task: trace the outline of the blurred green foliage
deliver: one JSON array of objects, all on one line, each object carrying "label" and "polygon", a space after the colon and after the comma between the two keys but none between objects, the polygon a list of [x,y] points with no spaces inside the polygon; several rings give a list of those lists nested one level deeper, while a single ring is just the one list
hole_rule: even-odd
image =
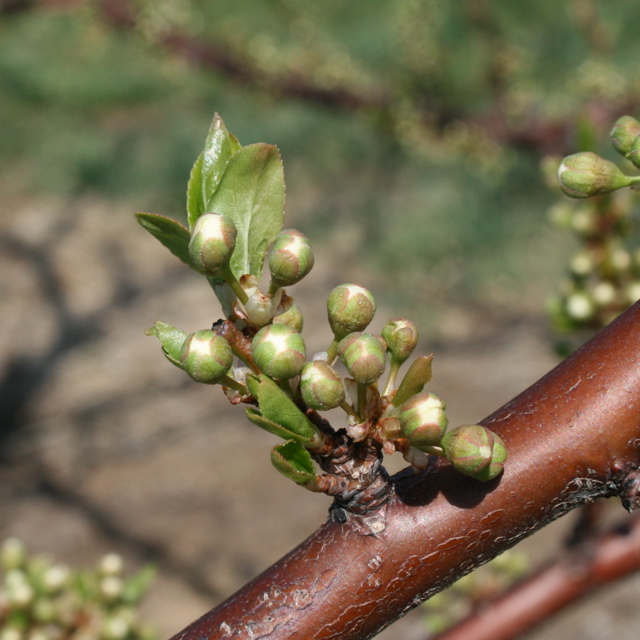
[{"label": "blurred green foliage", "polygon": [[[538,311],[563,261],[568,241],[546,229],[542,214],[556,197],[540,188],[539,155],[516,144],[503,146],[473,124],[494,111],[503,122],[590,116],[583,107],[586,100],[631,102],[636,99],[638,43],[633,27],[633,7],[622,0],[576,0],[560,5],[537,0],[526,3],[428,0],[302,3],[291,0],[223,0],[213,3],[197,0],[135,1],[136,28],[117,28],[104,19],[101,2],[78,3],[57,12],[39,6],[0,18],[0,182],[5,198],[27,194],[74,197],[88,192],[131,203],[132,207],[184,216],[184,192],[188,174],[214,112],[219,112],[243,144],[265,140],[278,143],[286,164],[289,222],[331,245],[337,260],[364,259],[380,267],[387,279],[389,295],[403,298],[407,313],[439,308],[445,302],[487,309]],[[245,66],[247,78],[233,77],[194,64],[162,45],[164,35],[176,29],[217,46]],[[322,89],[344,89],[361,96],[384,96],[390,109],[365,108],[356,110],[283,96],[276,86],[293,78]]]}]

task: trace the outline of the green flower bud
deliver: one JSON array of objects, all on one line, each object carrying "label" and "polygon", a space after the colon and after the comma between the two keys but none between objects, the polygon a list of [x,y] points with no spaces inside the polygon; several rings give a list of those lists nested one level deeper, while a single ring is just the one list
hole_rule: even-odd
[{"label": "green flower bud", "polygon": [[298,306],[289,299],[289,304],[286,305],[287,308],[281,313],[273,318],[273,324],[283,324],[289,326],[299,333],[302,331],[303,325],[303,316],[301,311]]},{"label": "green flower bud", "polygon": [[25,563],[27,558],[26,548],[22,541],[16,538],[8,538],[2,543],[2,547],[0,549],[0,565],[4,571],[8,571],[22,567]]},{"label": "green flower bud", "polygon": [[614,191],[632,184],[635,179],[625,176],[614,163],[604,159],[592,152],[581,152],[567,157],[563,161],[558,170],[558,179],[561,190],[567,195],[574,198],[585,198]]},{"label": "green flower bud", "polygon": [[269,253],[269,268],[271,272],[272,282],[279,287],[291,286],[306,276],[312,268],[314,263],[314,256],[308,238],[298,230],[290,229],[281,232],[277,237],[272,246]]},{"label": "green flower bud", "polygon": [[571,258],[570,265],[570,269],[573,274],[577,276],[587,276],[593,272],[596,267],[592,253],[585,251],[580,251]]},{"label": "green flower bud", "polygon": [[634,141],[640,134],[640,123],[633,117],[625,115],[620,118],[615,122],[609,135],[610,135],[614,148],[622,155],[626,157],[629,155]]},{"label": "green flower bud", "polygon": [[501,438],[486,427],[479,425],[469,425],[459,427],[448,433],[443,438],[441,443],[446,457],[458,471],[470,477],[483,481],[488,481],[498,476],[502,472],[507,455],[505,444]]},{"label": "green flower bud", "polygon": [[227,340],[210,330],[201,330],[189,335],[180,352],[180,362],[183,369],[196,381],[207,384],[215,384],[221,381],[230,369],[233,361],[232,349]]},{"label": "green flower bud", "polygon": [[617,291],[614,285],[608,281],[600,281],[592,287],[591,294],[592,298],[596,305],[602,307],[606,307],[615,302],[617,295]]},{"label": "green flower bud", "polygon": [[630,151],[627,157],[633,164],[636,168],[640,168],[640,135],[633,140]]},{"label": "green flower bud", "polygon": [[208,277],[219,275],[220,269],[228,263],[235,247],[236,235],[237,231],[234,223],[225,216],[214,213],[206,213],[199,217],[192,231],[188,249],[192,266],[199,272]]},{"label": "green flower bud", "polygon": [[361,384],[370,385],[380,377],[384,371],[386,363],[386,346],[383,340],[377,336],[359,332],[353,332],[342,339],[338,345],[338,354],[349,372],[352,378]]},{"label": "green flower bud", "polygon": [[345,392],[340,375],[328,364],[322,361],[315,361],[306,364],[301,372],[300,387],[303,399],[307,406],[313,409],[323,411],[338,407],[345,398]]},{"label": "green flower bud", "polygon": [[261,371],[271,378],[279,380],[287,380],[299,374],[306,363],[306,348],[302,336],[289,326],[282,324],[273,324],[262,328],[254,336],[251,347],[254,361]]},{"label": "green flower bud", "polygon": [[640,282],[636,281],[632,281],[626,288],[625,291],[625,295],[627,300],[630,305],[640,300]]},{"label": "green flower bud", "polygon": [[439,445],[448,425],[448,420],[445,412],[446,406],[442,400],[433,394],[425,392],[414,396],[403,405],[400,409],[399,417],[403,434],[409,439],[410,444],[418,448]]},{"label": "green flower bud", "polygon": [[595,307],[592,299],[586,292],[578,291],[568,296],[565,301],[565,312],[570,319],[576,321],[585,321],[591,319],[595,313]]},{"label": "green flower bud", "polygon": [[362,286],[355,284],[343,284],[333,289],[329,296],[327,304],[329,322],[337,342],[352,332],[363,331],[372,320],[376,310],[376,303],[371,293]]},{"label": "green flower bud", "polygon": [[124,570],[124,561],[121,555],[114,553],[108,553],[101,558],[98,565],[98,570],[101,575],[110,575],[121,576]]},{"label": "green flower bud", "polygon": [[382,336],[387,343],[387,348],[391,355],[391,359],[397,363],[401,364],[407,360],[413,351],[418,341],[418,333],[416,325],[411,321],[403,319],[394,319],[387,324],[382,331]]}]

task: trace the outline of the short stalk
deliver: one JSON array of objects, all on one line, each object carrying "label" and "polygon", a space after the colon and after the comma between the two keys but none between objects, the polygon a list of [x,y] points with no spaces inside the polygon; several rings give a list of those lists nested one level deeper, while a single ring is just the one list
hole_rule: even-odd
[{"label": "short stalk", "polygon": [[268,291],[267,295],[271,297],[273,297],[276,295],[280,288],[277,284],[276,285],[272,279],[270,282]]},{"label": "short stalk", "polygon": [[289,380],[278,380],[277,382],[278,386],[290,396],[292,397],[293,395],[290,382]]},{"label": "short stalk", "polygon": [[385,396],[389,395],[393,390],[395,385],[395,381],[397,377],[399,370],[401,366],[401,363],[397,361],[391,360],[390,367],[389,376],[383,391],[382,395]]},{"label": "short stalk", "polygon": [[237,297],[240,302],[244,305],[248,302],[249,299],[247,294],[238,281],[235,276],[232,272],[228,263],[226,266],[221,269],[221,274],[222,276],[233,291]]},{"label": "short stalk", "polygon": [[339,406],[349,415],[359,420],[361,418],[360,417],[357,412],[353,409],[354,408],[345,401],[347,400],[343,400],[340,404]]},{"label": "short stalk", "polygon": [[365,420],[366,399],[368,386],[362,383],[357,383],[357,387],[358,413],[361,420]]},{"label": "short stalk", "polygon": [[338,340],[334,339],[329,347],[327,351],[327,361],[329,365],[333,364],[333,363],[337,357],[338,353],[337,349],[338,345]]},{"label": "short stalk", "polygon": [[243,395],[249,395],[249,392],[246,386],[234,379],[228,375],[226,375],[220,380],[220,384],[230,388],[237,391]]},{"label": "short stalk", "polygon": [[444,452],[442,448],[438,446],[424,446],[419,449],[427,454],[436,456],[441,457],[445,456]]}]

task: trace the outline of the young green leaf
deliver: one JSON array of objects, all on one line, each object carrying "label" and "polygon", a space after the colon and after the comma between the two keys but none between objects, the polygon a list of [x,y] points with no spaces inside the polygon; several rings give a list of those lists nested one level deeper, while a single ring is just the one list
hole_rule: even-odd
[{"label": "young green leaf", "polygon": [[242,148],[237,138],[228,132],[221,117],[216,113],[207,136],[203,152],[202,165],[202,191],[204,204],[209,202],[217,189],[231,157]]},{"label": "young green leaf", "polygon": [[273,448],[271,455],[271,461],[275,468],[286,477],[299,484],[305,485],[316,480],[316,475],[314,466],[310,455],[306,449],[301,445],[294,441],[290,441]]},{"label": "young green leaf", "polygon": [[260,410],[264,418],[280,425],[289,432],[295,434],[298,441],[303,442],[311,442],[316,434],[316,428],[290,398],[273,380],[261,374],[258,392],[258,401]]},{"label": "young green leaf", "polygon": [[219,114],[215,114],[205,142],[204,150],[193,165],[187,189],[187,209],[189,225],[191,229],[197,220],[203,213],[213,211],[206,207],[219,185],[229,160],[241,147],[237,138],[228,132]]},{"label": "young green leaf", "polygon": [[191,266],[188,249],[190,234],[186,227],[174,220],[162,215],[152,213],[138,212],[136,218],[140,225],[155,237],[185,264]]},{"label": "young green leaf", "polygon": [[249,273],[259,278],[261,276],[264,260],[267,250],[282,228],[284,213],[284,200],[285,192],[283,166],[277,147],[265,144],[254,144],[241,149],[230,158],[217,189],[205,203],[205,209],[227,216],[235,223],[237,230],[236,246],[231,259],[231,270],[238,279],[243,275]]},{"label": "young green leaf", "polygon": [[157,321],[154,326],[146,330],[145,334],[156,336],[161,342],[163,352],[167,359],[176,366],[182,369],[182,365],[180,361],[180,352],[188,336],[186,332],[180,330],[173,326],[163,322]]},{"label": "young green leaf", "polygon": [[392,402],[394,406],[399,407],[416,394],[421,392],[424,386],[431,380],[432,374],[432,366],[433,354],[426,356],[420,356],[413,361],[403,379],[394,397]]},{"label": "young green leaf", "polygon": [[283,439],[295,441],[301,443],[305,443],[310,442],[311,438],[304,437],[299,435],[277,423],[262,416],[259,412],[252,408],[248,407],[246,411],[247,418],[255,425]]},{"label": "young green leaf", "polygon": [[198,157],[191,170],[187,188],[187,217],[190,230],[197,220],[205,212],[204,205],[202,168],[204,153],[203,151]]}]

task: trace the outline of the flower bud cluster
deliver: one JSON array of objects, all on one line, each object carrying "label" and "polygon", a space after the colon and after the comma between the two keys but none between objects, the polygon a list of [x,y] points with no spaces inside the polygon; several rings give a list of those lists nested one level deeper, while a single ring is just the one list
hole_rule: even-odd
[{"label": "flower bud cluster", "polygon": [[[558,292],[548,303],[548,311],[556,330],[567,337],[558,340],[557,351],[563,355],[568,354],[591,333],[601,329],[629,306],[640,299],[640,255],[635,254],[628,249],[632,229],[631,201],[629,192],[618,192],[604,198],[596,198],[573,207],[566,203],[554,207],[551,213],[553,222],[558,226],[575,232],[582,246],[570,260],[568,278],[562,282]],[[618,189],[622,186],[635,186],[640,178],[624,176],[614,164],[591,153],[579,153],[565,159],[558,173],[563,191],[574,197],[585,198]],[[616,121],[610,133],[610,137],[615,150],[640,168],[640,122],[629,116],[624,116]]]},{"label": "flower bud cluster", "polygon": [[137,608],[149,588],[155,572],[149,567],[130,577],[125,576],[122,559],[113,553],[105,556],[93,571],[75,570],[61,564],[55,564],[46,557],[30,557],[22,543],[14,538],[4,540],[0,549],[0,566],[3,575],[0,590],[0,601],[3,605],[0,620],[0,633],[3,638],[22,640],[41,638],[45,640],[92,638],[99,640],[155,640],[158,634],[149,626],[139,621]]},{"label": "flower bud cluster", "polygon": [[[457,465],[458,453],[449,454],[443,445],[448,422],[443,401],[423,389],[431,378],[431,356],[419,355],[408,366],[403,378],[396,384],[401,367],[410,359],[419,339],[416,325],[407,319],[392,319],[377,336],[368,330],[376,312],[376,302],[371,292],[359,284],[347,283],[335,287],[327,298],[327,319],[333,337],[326,351],[307,359],[302,312],[284,289],[304,279],[315,263],[308,238],[297,230],[287,229],[277,233],[281,223],[282,182],[274,179],[272,194],[258,167],[255,177],[260,177],[256,208],[227,209],[227,200],[201,197],[199,191],[211,169],[201,162],[195,166],[189,188],[188,210],[191,233],[175,221],[153,214],[139,214],[140,223],[181,259],[207,278],[222,306],[224,317],[211,328],[188,333],[160,321],[146,332],[159,338],[165,357],[199,383],[220,384],[232,404],[246,403],[249,422],[285,440],[272,451],[272,463],[283,475],[311,490],[361,495],[357,476],[370,483],[379,470],[379,453],[400,451],[415,468],[424,468],[431,460],[430,455],[447,456]],[[324,459],[360,441],[358,469],[316,476],[315,466],[338,468]],[[125,586],[117,572],[105,571],[98,588],[103,600],[116,602]],[[591,170],[584,159],[569,161],[561,173],[571,172],[577,189],[589,183],[583,175]],[[347,414],[347,425],[334,430],[318,413],[340,408]],[[127,631],[123,621],[108,619],[103,626],[105,640],[118,640]],[[597,167],[599,191],[607,180],[620,180],[611,168],[592,158],[586,158]],[[226,190],[252,167],[228,162]],[[481,479],[493,478],[500,463],[489,462],[490,471],[472,470]],[[261,279],[265,259],[271,275],[266,290]],[[208,206],[222,208],[229,215],[201,211]],[[228,135],[218,118],[214,124],[222,138]],[[238,140],[227,138],[230,147],[235,148]],[[386,381],[379,384],[387,369]]]}]

